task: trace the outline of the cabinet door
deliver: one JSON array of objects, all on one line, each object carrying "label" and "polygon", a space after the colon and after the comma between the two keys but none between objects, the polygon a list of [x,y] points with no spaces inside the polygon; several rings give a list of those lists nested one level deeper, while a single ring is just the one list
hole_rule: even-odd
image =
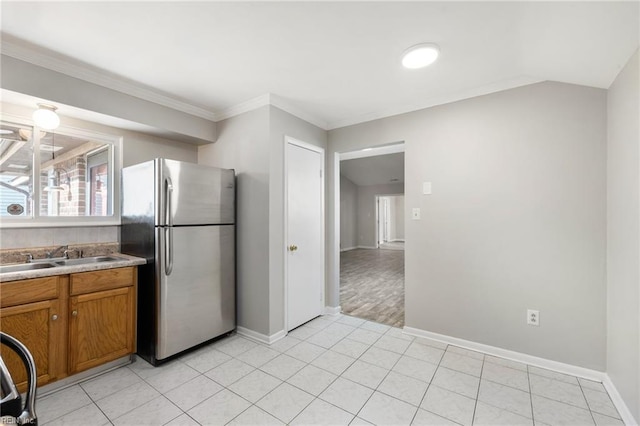
[{"label": "cabinet door", "polygon": [[[31,303],[0,309],[0,322],[2,331],[20,340],[28,349],[32,355],[36,364],[37,382],[39,386],[43,385],[57,378],[60,364],[59,357],[63,355],[64,329],[64,322],[59,312],[59,303],[57,299],[39,302]],[[2,347],[2,357],[20,391],[26,390],[27,376],[24,365],[18,356],[10,349]]]},{"label": "cabinet door", "polygon": [[135,287],[131,286],[117,289],[79,295],[70,298],[69,335],[69,373],[76,373],[119,358],[133,352],[134,346],[134,313]]}]

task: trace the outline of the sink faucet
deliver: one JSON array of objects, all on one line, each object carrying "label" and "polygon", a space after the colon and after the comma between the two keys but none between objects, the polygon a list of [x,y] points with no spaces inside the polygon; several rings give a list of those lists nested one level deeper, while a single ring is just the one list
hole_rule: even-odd
[{"label": "sink faucet", "polygon": [[33,262],[33,257],[32,253],[28,252],[26,253],[21,253],[21,255],[26,256],[26,263],[30,263]]},{"label": "sink faucet", "polygon": [[53,258],[53,255],[57,253],[62,250],[65,252],[65,258],[68,258],[68,253],[66,253],[68,249],[68,245],[62,245],[46,253],[46,257],[49,258]]},{"label": "sink faucet", "polygon": [[74,251],[78,253],[78,257],[81,258],[83,257],[83,251],[79,249],[75,248],[70,248],[72,249],[68,249],[64,250],[63,255],[64,258],[67,259],[69,258],[69,253],[74,252]]}]

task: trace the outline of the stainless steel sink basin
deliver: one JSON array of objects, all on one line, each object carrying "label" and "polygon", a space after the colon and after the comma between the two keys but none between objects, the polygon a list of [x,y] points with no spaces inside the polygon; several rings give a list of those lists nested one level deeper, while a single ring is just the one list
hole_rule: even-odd
[{"label": "stainless steel sink basin", "polygon": [[4,266],[0,266],[0,273],[20,272],[25,271],[35,270],[56,267],[56,265],[51,263],[23,263],[25,264],[10,265]]},{"label": "stainless steel sink basin", "polygon": [[69,259],[57,261],[56,260],[55,264],[61,266],[70,266],[86,264],[95,263],[107,262],[120,261],[124,259],[118,257],[112,256],[97,256],[95,257],[90,257],[73,259]]}]

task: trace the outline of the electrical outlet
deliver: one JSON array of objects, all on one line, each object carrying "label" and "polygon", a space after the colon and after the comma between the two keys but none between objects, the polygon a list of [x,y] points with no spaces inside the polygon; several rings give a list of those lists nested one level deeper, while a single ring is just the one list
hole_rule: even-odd
[{"label": "electrical outlet", "polygon": [[528,325],[539,326],[540,318],[540,314],[538,310],[527,309],[527,323]]}]

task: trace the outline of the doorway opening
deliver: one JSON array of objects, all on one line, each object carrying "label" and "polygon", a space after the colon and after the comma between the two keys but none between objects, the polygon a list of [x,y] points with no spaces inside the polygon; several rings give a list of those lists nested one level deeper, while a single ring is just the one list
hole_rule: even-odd
[{"label": "doorway opening", "polygon": [[397,327],[404,326],[404,221],[405,217],[404,194],[404,144],[384,148],[382,152],[373,149],[340,155],[339,169],[340,173],[340,305],[344,314]]},{"label": "doorway opening", "polygon": [[376,238],[377,248],[391,250],[404,250],[404,195],[378,195],[376,199],[377,226],[376,230],[377,234]]}]

